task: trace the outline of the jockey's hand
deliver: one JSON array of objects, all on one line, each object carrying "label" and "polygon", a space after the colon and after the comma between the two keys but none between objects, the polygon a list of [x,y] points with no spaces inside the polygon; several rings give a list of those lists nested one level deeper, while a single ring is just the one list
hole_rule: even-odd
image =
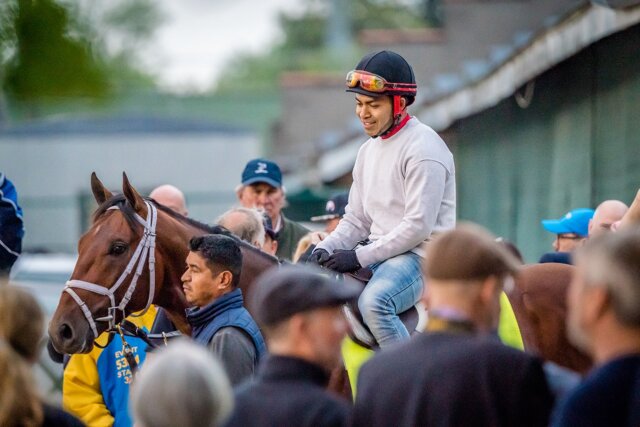
[{"label": "jockey's hand", "polygon": [[351,272],[362,268],[357,258],[355,250],[336,250],[323,265],[325,267],[341,273],[346,273]]},{"label": "jockey's hand", "polygon": [[309,257],[307,261],[307,263],[311,264],[322,265],[330,258],[330,256],[329,252],[323,249],[315,249]]}]

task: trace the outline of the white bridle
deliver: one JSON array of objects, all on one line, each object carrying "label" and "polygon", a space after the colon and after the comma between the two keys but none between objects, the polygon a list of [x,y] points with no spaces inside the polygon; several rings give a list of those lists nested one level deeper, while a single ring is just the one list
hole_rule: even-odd
[{"label": "white bridle", "polygon": [[[114,285],[109,288],[96,284],[79,280],[67,280],[63,291],[68,293],[74,299],[81,309],[91,328],[95,338],[98,337],[96,322],[109,321],[109,330],[113,330],[115,326],[116,310],[122,311],[124,319],[125,309],[133,295],[138,281],[148,257],[149,279],[150,284],[148,300],[143,312],[136,316],[141,316],[147,311],[153,300],[155,292],[155,249],[157,214],[157,209],[152,203],[145,201],[148,212],[146,220],[136,213],[134,213],[136,220],[144,226],[144,233],[134,253],[127,266]],[[84,290],[109,297],[111,305],[108,309],[108,316],[94,319],[87,305],[73,288]],[[117,306],[115,302],[115,294],[127,277],[132,273],[135,267],[135,273],[124,296]],[[112,206],[108,210],[119,210],[119,206]]]}]

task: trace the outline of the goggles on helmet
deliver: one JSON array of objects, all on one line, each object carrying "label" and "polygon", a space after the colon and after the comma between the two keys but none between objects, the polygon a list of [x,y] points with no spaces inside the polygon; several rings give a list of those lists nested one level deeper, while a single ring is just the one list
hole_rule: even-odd
[{"label": "goggles on helmet", "polygon": [[414,83],[394,83],[388,82],[382,77],[375,74],[359,70],[351,70],[346,77],[346,86],[349,88],[353,88],[359,85],[364,90],[375,93],[383,93],[388,91],[401,92],[405,93],[408,95],[415,94],[417,90],[417,85]]}]

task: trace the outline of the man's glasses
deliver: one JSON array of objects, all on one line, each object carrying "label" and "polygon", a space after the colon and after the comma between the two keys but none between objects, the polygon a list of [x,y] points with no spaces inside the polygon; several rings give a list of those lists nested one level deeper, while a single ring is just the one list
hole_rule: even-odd
[{"label": "man's glasses", "polygon": [[556,235],[558,240],[562,239],[573,240],[578,240],[584,238],[574,233],[561,233]]}]

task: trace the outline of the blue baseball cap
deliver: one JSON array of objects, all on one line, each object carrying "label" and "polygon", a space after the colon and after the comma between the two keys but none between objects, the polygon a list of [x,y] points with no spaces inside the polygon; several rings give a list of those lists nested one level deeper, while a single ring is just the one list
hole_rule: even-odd
[{"label": "blue baseball cap", "polygon": [[581,208],[579,209],[575,209],[569,212],[559,219],[555,220],[541,220],[542,225],[546,230],[555,234],[574,233],[581,237],[588,237],[588,228],[589,222],[593,216],[595,211],[593,209]]},{"label": "blue baseball cap", "polygon": [[275,163],[269,160],[258,158],[248,162],[242,174],[242,185],[249,185],[261,182],[266,183],[274,187],[279,188],[282,186],[282,174],[279,166]]}]

